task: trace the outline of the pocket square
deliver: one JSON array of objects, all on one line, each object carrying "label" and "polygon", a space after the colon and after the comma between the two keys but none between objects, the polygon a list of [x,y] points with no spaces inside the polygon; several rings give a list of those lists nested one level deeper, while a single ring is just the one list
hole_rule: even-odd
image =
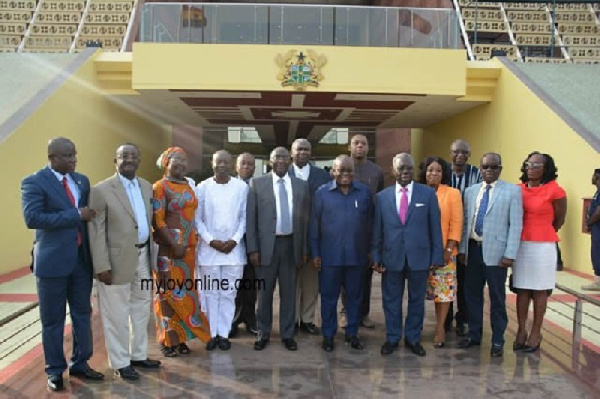
[{"label": "pocket square", "polygon": [[415,206],[417,207],[421,207],[426,205],[423,203],[416,203]]}]

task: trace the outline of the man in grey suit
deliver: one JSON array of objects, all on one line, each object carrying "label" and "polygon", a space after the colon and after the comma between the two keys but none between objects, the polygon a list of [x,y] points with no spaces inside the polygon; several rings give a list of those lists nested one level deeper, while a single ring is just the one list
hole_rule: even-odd
[{"label": "man in grey suit", "polygon": [[500,154],[487,152],[481,159],[480,168],[484,181],[470,187],[464,193],[464,226],[462,239],[459,248],[458,261],[466,264],[465,283],[465,296],[467,304],[469,332],[467,337],[458,346],[465,349],[475,345],[480,345],[483,326],[484,286],[487,281],[490,300],[490,317],[492,329],[492,338],[491,357],[499,357],[503,356],[504,335],[508,322],[505,304],[505,285],[508,268],[512,266],[518,250],[522,227],[523,212],[521,191],[518,186],[498,180],[502,169]]},{"label": "man in grey suit", "polygon": [[289,152],[283,147],[277,147],[270,154],[271,173],[254,179],[250,182],[247,206],[246,244],[250,263],[256,268],[256,277],[264,282],[263,289],[259,291],[257,316],[259,333],[253,349],[260,351],[264,349],[269,342],[272,325],[272,306],[275,284],[279,279],[280,311],[280,331],[285,348],[291,351],[297,350],[297,344],[294,339],[296,268],[307,262],[308,256],[306,233],[310,204],[310,196],[308,182],[289,176],[288,169],[290,162]]},{"label": "man in grey suit", "polygon": [[[319,273],[311,264],[307,263],[298,268],[296,288],[296,322],[300,329],[310,334],[319,335],[319,329],[315,326],[314,321],[316,307],[319,291]],[[292,143],[291,150],[292,163],[288,169],[288,173],[292,176],[308,182],[311,197],[311,201],[317,189],[332,180],[331,175],[322,169],[309,163],[311,155],[311,144],[307,139],[301,138],[296,140]]]}]

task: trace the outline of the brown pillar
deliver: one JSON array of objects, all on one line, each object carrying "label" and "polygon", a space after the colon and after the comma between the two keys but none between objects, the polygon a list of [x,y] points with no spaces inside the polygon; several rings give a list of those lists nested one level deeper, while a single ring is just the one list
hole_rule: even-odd
[{"label": "brown pillar", "polygon": [[203,132],[202,127],[191,126],[187,125],[179,125],[173,126],[172,135],[172,145],[183,148],[187,152],[188,158],[188,171],[193,172],[202,170],[203,148]]},{"label": "brown pillar", "polygon": [[[395,155],[402,152],[406,152],[410,153],[411,149],[411,128],[377,128],[376,131],[375,159],[377,164],[381,167],[384,173],[386,181],[386,185],[390,184],[393,180],[391,173],[392,160]],[[417,163],[418,163],[418,160],[413,160]]]}]

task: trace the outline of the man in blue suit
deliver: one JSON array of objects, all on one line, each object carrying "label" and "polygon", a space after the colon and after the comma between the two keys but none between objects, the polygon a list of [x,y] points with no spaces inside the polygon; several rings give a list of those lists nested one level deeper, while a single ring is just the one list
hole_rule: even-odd
[{"label": "man in blue suit", "polygon": [[439,206],[434,190],[424,185],[413,182],[413,157],[405,152],[395,156],[393,163],[393,173],[397,183],[380,192],[377,196],[375,212],[372,251],[373,269],[382,274],[382,291],[386,330],[386,340],[381,349],[381,355],[389,355],[399,346],[399,342],[403,335],[402,320],[402,301],[406,282],[408,282],[408,308],[404,329],[405,346],[418,356],[425,356],[426,352],[420,343],[421,332],[423,325],[425,307],[424,302],[429,268],[444,266],[442,244],[442,237]]},{"label": "man in blue suit", "polygon": [[[320,333],[314,322],[315,313],[319,290],[319,275],[317,270],[309,263],[305,263],[297,270],[296,287],[296,318],[295,322],[300,329],[310,334],[316,335]],[[288,169],[289,175],[308,182],[311,200],[318,188],[332,180],[331,175],[322,169],[309,163],[311,155],[311,144],[307,139],[301,138],[296,140],[292,143],[291,150],[292,163]]]},{"label": "man in blue suit", "polygon": [[21,183],[23,213],[27,227],[36,230],[35,236],[33,269],[36,279],[42,329],[42,338],[49,388],[55,392],[63,389],[62,373],[67,367],[63,349],[63,340],[67,301],[70,309],[73,334],[73,350],[69,372],[71,376],[101,381],[105,376],[89,367],[87,361],[92,356],[91,308],[90,297],[92,285],[92,270],[86,223],[95,216],[95,212],[87,207],[90,185],[88,178],[75,172],[76,160],[76,146],[68,139],[59,137],[48,141],[48,166],[25,178]]},{"label": "man in blue suit", "polygon": [[482,157],[480,165],[483,182],[469,187],[464,194],[464,222],[463,234],[459,249],[459,261],[466,262],[465,283],[465,296],[467,304],[469,332],[467,337],[458,346],[465,349],[475,345],[480,345],[483,325],[484,287],[487,281],[490,300],[490,318],[492,329],[492,338],[491,357],[499,357],[503,356],[504,335],[508,322],[505,304],[505,285],[508,268],[512,266],[519,247],[523,220],[522,193],[518,186],[498,180],[502,169],[500,154],[488,153]]}]

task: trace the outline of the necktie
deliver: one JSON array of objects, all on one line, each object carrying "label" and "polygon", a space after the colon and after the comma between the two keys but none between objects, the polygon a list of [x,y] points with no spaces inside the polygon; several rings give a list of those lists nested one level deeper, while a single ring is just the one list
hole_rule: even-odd
[{"label": "necktie", "polygon": [[487,209],[489,201],[489,196],[490,190],[492,186],[487,184],[485,191],[481,200],[476,219],[474,231],[479,237],[483,236],[483,223],[484,219]]},{"label": "necktie", "polygon": [[285,182],[283,178],[280,178],[278,182],[279,186],[279,195],[281,218],[281,234],[286,235],[291,234],[292,232],[290,216],[288,200],[287,191],[285,187]]},{"label": "necktie", "polygon": [[[75,202],[75,199],[71,191],[68,186],[66,176],[63,176],[62,183],[68,197],[73,206],[77,208],[77,206]],[[81,234],[78,230],[78,246],[81,245]]]},{"label": "necktie", "polygon": [[405,187],[402,187],[401,190],[402,194],[401,195],[399,210],[399,217],[402,224],[404,225],[406,221],[409,204],[408,201],[408,196],[407,191],[409,190]]}]

